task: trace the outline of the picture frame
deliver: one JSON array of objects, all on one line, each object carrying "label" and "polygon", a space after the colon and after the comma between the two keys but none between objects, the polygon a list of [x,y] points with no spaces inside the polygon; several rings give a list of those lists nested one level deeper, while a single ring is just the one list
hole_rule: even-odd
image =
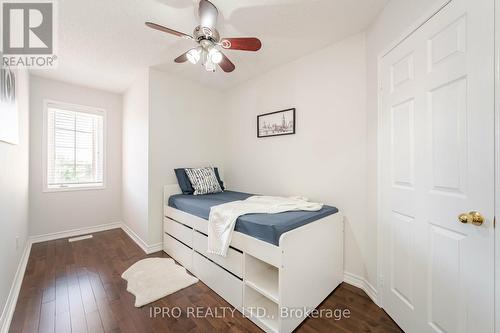
[{"label": "picture frame", "polygon": [[19,143],[19,119],[16,86],[16,72],[10,68],[0,67],[0,141],[15,145]]},{"label": "picture frame", "polygon": [[262,114],[257,116],[257,138],[272,137],[276,136],[291,135],[296,133],[296,108],[290,108],[283,110]]}]

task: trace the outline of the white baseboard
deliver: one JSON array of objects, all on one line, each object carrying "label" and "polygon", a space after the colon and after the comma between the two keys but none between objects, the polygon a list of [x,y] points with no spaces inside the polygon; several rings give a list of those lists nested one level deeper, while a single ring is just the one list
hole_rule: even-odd
[{"label": "white baseboard", "polygon": [[31,243],[37,243],[59,239],[73,237],[98,232],[119,228],[122,226],[122,222],[116,222],[89,227],[73,229],[65,231],[58,232],[41,235],[34,236],[30,236]]},{"label": "white baseboard", "polygon": [[80,228],[64,231],[34,236],[30,236],[30,240],[32,244],[37,243],[59,239],[79,236],[98,232],[120,228],[147,254],[148,254],[160,251],[163,249],[163,245],[161,242],[153,245],[149,245],[145,242],[128,226],[122,222],[115,222],[111,223],[105,224],[89,227]]},{"label": "white baseboard", "polygon": [[348,272],[344,272],[344,282],[359,288],[363,290],[372,300],[374,303],[380,306],[378,301],[378,297],[377,290],[364,278],[352,273]]},{"label": "white baseboard", "polygon": [[163,243],[160,242],[149,246],[148,248],[148,252],[147,253],[149,254],[161,251],[163,250]]},{"label": "white baseboard", "polygon": [[0,333],[7,333],[9,329],[15,309],[27,265],[31,249],[32,241],[28,239],[25,247],[15,275],[13,280],[9,294],[5,305],[0,317]]},{"label": "white baseboard", "polygon": [[121,227],[126,234],[147,254],[149,254],[160,251],[164,248],[162,243],[152,244],[154,245],[149,245],[136,234],[129,226],[124,223],[122,223]]}]

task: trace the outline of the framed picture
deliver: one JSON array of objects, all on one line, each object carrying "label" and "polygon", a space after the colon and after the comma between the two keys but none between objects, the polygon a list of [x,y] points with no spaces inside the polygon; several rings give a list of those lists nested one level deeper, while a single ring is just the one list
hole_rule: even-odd
[{"label": "framed picture", "polygon": [[257,138],[276,136],[287,135],[295,134],[295,108],[288,109],[259,115],[257,117]]},{"label": "framed picture", "polygon": [[16,97],[16,85],[15,72],[8,68],[1,67],[0,70],[0,140],[12,144],[19,144],[19,128],[18,113]]}]

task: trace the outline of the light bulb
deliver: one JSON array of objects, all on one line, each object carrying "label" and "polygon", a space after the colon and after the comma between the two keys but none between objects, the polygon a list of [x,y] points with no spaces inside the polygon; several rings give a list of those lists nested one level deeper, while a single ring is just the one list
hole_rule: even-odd
[{"label": "light bulb", "polygon": [[206,71],[213,72],[215,72],[216,68],[215,64],[212,61],[210,57],[208,57],[204,65],[205,65],[205,67]]},{"label": "light bulb", "polygon": [[186,54],[188,61],[192,63],[193,64],[197,64],[200,59],[200,50],[196,48],[197,49],[192,49]]},{"label": "light bulb", "polygon": [[215,64],[219,64],[222,60],[223,56],[222,53],[218,50],[214,48],[212,48],[209,52],[209,54],[208,55],[212,63],[213,62]]}]

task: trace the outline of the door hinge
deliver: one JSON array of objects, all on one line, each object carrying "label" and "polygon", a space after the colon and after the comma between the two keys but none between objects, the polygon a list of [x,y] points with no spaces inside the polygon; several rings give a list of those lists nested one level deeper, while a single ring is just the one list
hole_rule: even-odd
[{"label": "door hinge", "polygon": [[494,216],[493,223],[493,227],[496,228],[496,216]]}]

